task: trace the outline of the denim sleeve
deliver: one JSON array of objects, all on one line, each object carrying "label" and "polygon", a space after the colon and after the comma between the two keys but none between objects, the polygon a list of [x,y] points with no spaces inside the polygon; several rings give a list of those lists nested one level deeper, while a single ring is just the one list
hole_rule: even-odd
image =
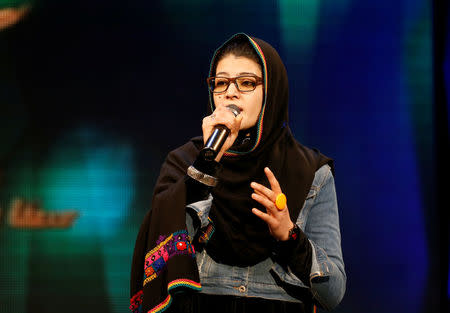
[{"label": "denim sleeve", "polygon": [[189,236],[192,238],[194,238],[199,228],[206,227],[209,223],[208,217],[212,202],[212,196],[213,195],[209,194],[207,199],[205,200],[198,201],[194,203],[188,204],[186,210],[186,224]]},{"label": "denim sleeve", "polygon": [[314,297],[321,306],[327,310],[331,310],[337,306],[343,298],[346,287],[346,276],[343,259],[341,245],[341,239],[338,209],[334,178],[328,165],[327,165],[318,170],[323,172],[319,184],[314,186],[316,190],[315,195],[311,200],[313,201],[311,206],[305,206],[305,212],[299,216],[299,222],[303,224],[305,233],[308,237],[313,248],[313,255],[310,279],[311,285],[311,291]]},{"label": "denim sleeve", "polygon": [[309,288],[317,303],[326,310],[331,310],[339,304],[343,297],[346,287],[346,277],[341,248],[341,238],[340,233],[337,200],[334,181],[329,165],[324,165],[317,171],[308,196],[296,222],[308,238],[312,248],[312,261],[310,277],[310,287],[304,284],[293,272],[288,266],[285,270],[280,264],[275,263],[272,269],[282,281],[291,285],[304,288]]}]

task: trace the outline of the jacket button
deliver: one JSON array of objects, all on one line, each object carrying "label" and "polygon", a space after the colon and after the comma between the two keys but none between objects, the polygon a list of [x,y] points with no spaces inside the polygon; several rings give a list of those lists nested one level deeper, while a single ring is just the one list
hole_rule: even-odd
[{"label": "jacket button", "polygon": [[241,286],[238,288],[239,292],[243,293],[246,292],[246,287],[242,285],[243,286]]}]

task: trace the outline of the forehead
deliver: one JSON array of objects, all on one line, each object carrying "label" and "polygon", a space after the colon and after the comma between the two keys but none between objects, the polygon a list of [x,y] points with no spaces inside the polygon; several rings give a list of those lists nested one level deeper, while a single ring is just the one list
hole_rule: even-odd
[{"label": "forehead", "polygon": [[220,60],[217,64],[216,70],[216,74],[219,73],[231,76],[235,76],[244,73],[252,73],[258,76],[262,76],[262,71],[260,65],[251,59],[246,57],[229,54],[222,58]]}]

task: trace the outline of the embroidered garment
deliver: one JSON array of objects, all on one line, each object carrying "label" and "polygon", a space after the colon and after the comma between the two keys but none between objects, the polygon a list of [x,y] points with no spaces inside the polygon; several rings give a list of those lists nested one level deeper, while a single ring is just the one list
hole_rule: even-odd
[{"label": "embroidered garment", "polygon": [[195,258],[195,251],[191,239],[187,234],[185,219],[187,181],[186,171],[188,166],[192,164],[202,143],[197,140],[189,143],[182,147],[186,153],[170,152],[161,169],[161,174],[156,184],[152,202],[152,209],[147,213],[141,226],[136,240],[132,263],[131,278],[131,292],[130,309],[133,313],[150,312],[162,312],[170,306],[172,299],[171,293],[177,290],[193,290],[197,291],[201,289]]}]

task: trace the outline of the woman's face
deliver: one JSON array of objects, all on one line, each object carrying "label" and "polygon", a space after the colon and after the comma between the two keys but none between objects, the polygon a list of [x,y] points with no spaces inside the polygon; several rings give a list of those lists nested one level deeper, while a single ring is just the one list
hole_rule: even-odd
[{"label": "woman's face", "polygon": [[[261,84],[257,85],[255,90],[248,92],[240,92],[234,83],[231,82],[227,90],[221,93],[214,93],[214,103],[216,107],[234,104],[241,109],[241,114],[243,117],[241,124],[240,129],[247,129],[253,127],[257,122],[262,105],[263,97],[263,85]],[[239,76],[245,75],[262,77],[262,73],[260,65],[254,61],[246,57],[238,57],[232,54],[228,54],[219,61],[217,65],[215,76],[218,76],[232,78]]]}]

